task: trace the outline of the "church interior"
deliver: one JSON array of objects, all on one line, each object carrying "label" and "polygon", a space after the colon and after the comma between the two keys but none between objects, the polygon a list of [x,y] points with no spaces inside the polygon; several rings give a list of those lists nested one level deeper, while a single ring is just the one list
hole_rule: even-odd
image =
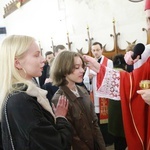
[{"label": "church interior", "polygon": [[[93,56],[91,52],[91,47],[94,42],[101,42],[103,50],[103,55],[110,59],[112,59],[115,55],[120,54],[124,54],[128,51],[132,49],[132,46],[141,43],[145,45],[150,43],[150,33],[147,27],[146,19],[145,14],[145,0],[0,0],[0,43],[8,36],[13,34],[22,35],[28,35],[33,37],[36,39],[41,51],[42,55],[45,56],[46,52],[50,51],[54,52],[54,48],[58,45],[64,45],[68,51],[73,51],[78,52],[82,54]],[[106,137],[109,141],[107,146],[107,150],[114,150],[112,138]]]}]

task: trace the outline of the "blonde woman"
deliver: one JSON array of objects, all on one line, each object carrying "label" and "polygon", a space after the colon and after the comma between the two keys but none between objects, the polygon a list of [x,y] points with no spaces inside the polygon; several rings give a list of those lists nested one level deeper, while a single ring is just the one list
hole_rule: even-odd
[{"label": "blonde woman", "polygon": [[68,109],[68,101],[64,96],[60,96],[58,101],[58,105],[54,109],[54,113],[46,97],[47,92],[39,88],[32,82],[32,78],[41,76],[44,64],[44,59],[41,55],[40,50],[34,38],[28,36],[18,35],[13,35],[6,38],[3,42],[0,49],[0,70],[1,74],[0,83],[0,97],[2,117],[1,119],[2,129],[2,142],[4,150],[11,150],[9,149],[18,150],[51,150],[49,149],[58,150],[66,150],[70,149],[72,135],[71,133],[72,129],[69,123],[65,117]]}]

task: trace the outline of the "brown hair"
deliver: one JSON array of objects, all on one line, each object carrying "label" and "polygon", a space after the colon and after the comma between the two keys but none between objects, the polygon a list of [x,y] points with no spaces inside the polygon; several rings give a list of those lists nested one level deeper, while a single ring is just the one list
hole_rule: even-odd
[{"label": "brown hair", "polygon": [[83,63],[83,68],[85,67],[83,59],[81,54],[80,54],[76,52],[68,51],[64,51],[60,53],[59,53],[54,60],[51,67],[50,75],[53,82],[53,85],[59,86],[62,85],[66,85],[67,83],[67,79],[66,81],[65,76],[71,74],[74,70],[75,66],[74,65],[74,58],[76,57],[80,57]]}]

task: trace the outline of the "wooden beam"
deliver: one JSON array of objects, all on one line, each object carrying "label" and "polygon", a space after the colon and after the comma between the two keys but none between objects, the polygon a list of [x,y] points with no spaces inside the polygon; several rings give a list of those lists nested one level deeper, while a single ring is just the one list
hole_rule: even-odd
[{"label": "wooden beam", "polygon": [[8,2],[4,8],[4,13],[3,18],[5,18],[16,10],[23,6],[25,4],[31,0],[13,0],[9,2],[9,4]]}]

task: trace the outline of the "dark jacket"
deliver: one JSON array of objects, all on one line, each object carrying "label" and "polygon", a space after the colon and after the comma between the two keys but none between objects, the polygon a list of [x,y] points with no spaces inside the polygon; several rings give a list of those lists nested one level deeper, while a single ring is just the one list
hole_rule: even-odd
[{"label": "dark jacket", "polygon": [[47,90],[48,94],[47,92],[47,97],[51,104],[51,100],[53,96],[58,89],[58,87],[51,84],[53,83],[49,82],[47,83],[45,83],[42,87],[42,89]]},{"label": "dark jacket", "polygon": [[49,74],[50,66],[49,67],[48,63],[46,63],[43,68],[42,74],[39,78],[39,84],[41,88],[42,86],[43,85],[44,85],[46,78],[49,78]]},{"label": "dark jacket", "polygon": [[[2,111],[2,137],[4,150],[11,150],[12,148],[12,141],[14,146],[15,150],[69,150],[70,148],[72,135],[71,133],[72,129],[70,124],[69,123],[65,118],[61,117],[56,118],[56,123],[54,122],[54,118],[51,114],[51,113],[47,111],[37,102],[37,98],[26,94],[25,92],[18,92],[10,96],[4,105]],[[9,135],[9,128],[11,133]],[[8,122],[7,124],[7,120],[8,118]],[[10,137],[11,135],[12,139]]]},{"label": "dark jacket", "polygon": [[[1,128],[0,129],[0,150],[3,150],[2,143],[2,132]],[[0,123],[0,127],[1,127],[1,122]]]},{"label": "dark jacket", "polygon": [[98,125],[98,119],[94,111],[94,107],[90,99],[90,97],[86,89],[80,86],[77,86],[77,87],[80,97],[76,97],[72,92],[67,86],[61,86],[57,92],[55,94],[52,99],[52,103],[53,101],[56,106],[58,99],[58,97],[61,95],[65,95],[69,101],[69,109],[67,114],[67,118],[70,122],[72,125],[74,130],[73,141],[73,145],[72,143],[73,150],[106,150],[105,145],[100,129]]}]

